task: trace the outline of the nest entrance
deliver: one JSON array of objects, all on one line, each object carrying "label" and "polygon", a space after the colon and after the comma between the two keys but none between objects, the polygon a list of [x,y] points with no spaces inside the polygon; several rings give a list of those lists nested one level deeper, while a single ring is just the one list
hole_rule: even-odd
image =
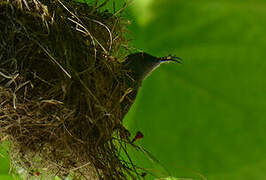
[{"label": "nest entrance", "polygon": [[[45,178],[57,176],[66,177],[70,172],[75,178],[96,179],[126,179],[129,175],[133,178],[138,176],[132,165],[121,159],[122,141],[127,141],[128,132],[122,125],[121,101],[130,87],[124,83],[125,72],[121,69],[121,65],[118,61],[126,55],[122,47],[127,45],[124,37],[125,27],[120,18],[106,11],[101,12],[88,5],[70,1],[48,0],[1,0],[0,5],[0,132],[1,138],[8,138],[11,144],[10,149],[12,162],[15,168],[23,168],[28,176],[45,174]],[[124,136],[124,140],[119,138]]]}]

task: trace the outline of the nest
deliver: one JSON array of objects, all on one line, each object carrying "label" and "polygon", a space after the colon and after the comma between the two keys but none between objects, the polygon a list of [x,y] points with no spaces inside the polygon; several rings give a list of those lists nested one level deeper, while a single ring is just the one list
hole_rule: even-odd
[{"label": "nest", "polygon": [[0,5],[0,133],[1,139],[8,139],[10,143],[10,152],[12,167],[21,172],[25,172],[27,177],[38,176],[43,176],[47,179],[56,176],[64,178],[70,175],[76,179],[125,179],[129,176],[133,178],[139,177],[133,164],[127,162],[120,157],[122,152],[128,142],[129,132],[122,126],[122,119],[124,115],[122,104],[130,88],[124,80],[127,72],[122,70],[120,62],[126,55],[125,25],[120,17],[96,7],[72,1],[48,0],[1,0]]}]

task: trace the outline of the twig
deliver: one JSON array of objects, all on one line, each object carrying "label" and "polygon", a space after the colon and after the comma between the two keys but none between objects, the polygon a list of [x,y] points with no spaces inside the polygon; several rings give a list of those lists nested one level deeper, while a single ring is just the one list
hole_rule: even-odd
[{"label": "twig", "polygon": [[72,78],[70,74],[59,64],[61,63],[58,63],[56,59],[42,46],[39,42],[33,39],[32,39],[35,43],[36,41],[37,46],[38,44],[39,46],[50,58],[51,60],[52,58],[52,60],[65,74],[71,79]]}]

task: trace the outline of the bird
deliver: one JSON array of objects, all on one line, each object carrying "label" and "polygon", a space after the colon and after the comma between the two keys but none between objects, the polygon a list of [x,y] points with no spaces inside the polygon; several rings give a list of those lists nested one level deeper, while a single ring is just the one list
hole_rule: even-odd
[{"label": "bird", "polygon": [[122,119],[126,115],[134,102],[136,98],[138,92],[141,86],[143,81],[157,68],[163,63],[167,62],[171,62],[182,63],[183,60],[179,57],[172,56],[170,55],[163,57],[156,57],[144,52],[139,52],[128,55],[125,59],[125,60],[122,65],[122,69],[127,72],[127,76],[125,79],[127,86],[131,88],[127,95],[123,100],[121,103],[122,111]]}]

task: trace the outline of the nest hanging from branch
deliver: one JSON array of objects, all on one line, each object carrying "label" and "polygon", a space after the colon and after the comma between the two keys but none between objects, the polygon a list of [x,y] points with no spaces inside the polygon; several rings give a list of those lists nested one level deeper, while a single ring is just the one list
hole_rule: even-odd
[{"label": "nest hanging from branch", "polygon": [[123,142],[128,142],[129,133],[122,125],[123,114],[121,110],[121,103],[127,94],[129,87],[124,82],[125,72],[121,68],[120,60],[127,55],[125,37],[124,39],[125,25],[120,18],[106,11],[100,12],[100,10],[88,5],[71,1],[47,0],[1,0],[0,5],[0,131],[1,138],[10,140],[10,152],[12,164],[15,169],[24,171],[28,177],[42,175],[47,179],[56,175],[63,178],[70,174],[76,178],[95,179],[125,179],[129,176],[133,178],[138,176],[132,163],[128,163],[121,158],[121,149],[125,150]]}]

